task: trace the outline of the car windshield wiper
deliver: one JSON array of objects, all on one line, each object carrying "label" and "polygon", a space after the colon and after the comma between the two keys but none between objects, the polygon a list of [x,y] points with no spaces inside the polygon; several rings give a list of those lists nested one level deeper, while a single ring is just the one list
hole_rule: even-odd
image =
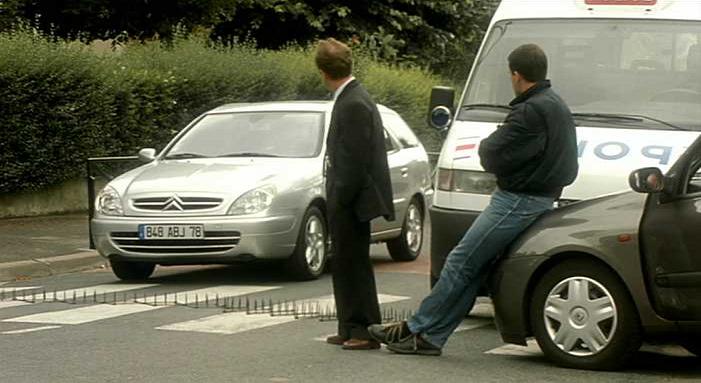
[{"label": "car windshield wiper", "polygon": [[571,113],[575,119],[603,120],[609,122],[614,121],[639,123],[647,120],[669,127],[675,130],[689,130],[662,120],[647,116],[634,114],[621,114],[599,113]]},{"label": "car windshield wiper", "polygon": [[230,153],[216,156],[219,157],[281,157],[278,155],[270,154],[266,153],[250,152],[238,152],[234,153]]},{"label": "car windshield wiper", "polygon": [[165,157],[165,159],[177,159],[196,158],[206,158],[209,156],[197,153],[182,152],[184,153],[180,153],[170,154]]},{"label": "car windshield wiper", "polygon": [[462,109],[466,110],[473,109],[496,109],[503,110],[507,112],[511,111],[513,107],[506,105],[498,104],[480,103],[476,103],[474,104],[470,104],[462,105]]}]

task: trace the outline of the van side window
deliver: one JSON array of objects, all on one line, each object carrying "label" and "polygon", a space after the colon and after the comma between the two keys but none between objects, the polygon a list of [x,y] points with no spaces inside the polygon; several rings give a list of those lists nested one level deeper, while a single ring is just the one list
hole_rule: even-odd
[{"label": "van side window", "polygon": [[411,129],[401,117],[391,114],[383,114],[382,119],[385,126],[392,131],[401,145],[406,148],[417,147],[419,146],[419,141]]}]

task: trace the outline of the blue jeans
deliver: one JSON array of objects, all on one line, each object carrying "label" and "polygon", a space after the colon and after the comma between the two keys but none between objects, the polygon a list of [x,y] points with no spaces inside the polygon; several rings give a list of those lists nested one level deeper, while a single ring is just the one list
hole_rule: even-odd
[{"label": "blue jeans", "polygon": [[492,194],[489,205],[478,217],[455,248],[449,253],[439,279],[428,296],[423,300],[417,312],[408,322],[409,329],[416,334],[421,334],[423,339],[438,347],[443,347],[448,338],[470,310],[479,289],[483,274],[488,271],[489,267],[514,239],[538,218],[543,213],[553,208],[554,199],[549,197],[541,197],[498,190]]}]

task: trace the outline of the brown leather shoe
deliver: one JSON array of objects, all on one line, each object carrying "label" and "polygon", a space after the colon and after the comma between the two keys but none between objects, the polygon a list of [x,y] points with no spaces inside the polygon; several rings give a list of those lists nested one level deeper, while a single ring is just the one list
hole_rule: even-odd
[{"label": "brown leather shoe", "polygon": [[326,342],[330,344],[341,346],[345,344],[343,343],[349,339],[343,337],[339,335],[333,335],[326,338]]},{"label": "brown leather shoe", "polygon": [[380,348],[380,343],[374,340],[358,339],[353,338],[344,342],[342,348],[345,350],[372,350]]}]

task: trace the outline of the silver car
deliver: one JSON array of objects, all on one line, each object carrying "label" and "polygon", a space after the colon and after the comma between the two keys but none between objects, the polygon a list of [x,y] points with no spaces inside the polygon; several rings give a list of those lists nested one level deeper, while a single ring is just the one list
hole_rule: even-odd
[{"label": "silver car", "polygon": [[[91,229],[96,250],[108,259],[116,276],[124,280],[149,278],[156,265],[170,265],[244,262],[260,259],[274,259],[287,262],[287,268],[297,279],[313,279],[321,275],[329,256],[323,171],[326,135],[333,103],[321,102],[280,102],[224,105],[201,115],[185,128],[157,156],[155,149],[142,149],[138,155],[146,164],[125,173],[108,183],[97,195]],[[385,129],[385,142],[391,174],[397,220],[390,222],[380,218],[372,221],[372,240],[386,242],[393,260],[410,261],[417,257],[423,244],[424,217],[432,192],[430,165],[424,148],[402,118],[391,109],[378,105]]]}]

